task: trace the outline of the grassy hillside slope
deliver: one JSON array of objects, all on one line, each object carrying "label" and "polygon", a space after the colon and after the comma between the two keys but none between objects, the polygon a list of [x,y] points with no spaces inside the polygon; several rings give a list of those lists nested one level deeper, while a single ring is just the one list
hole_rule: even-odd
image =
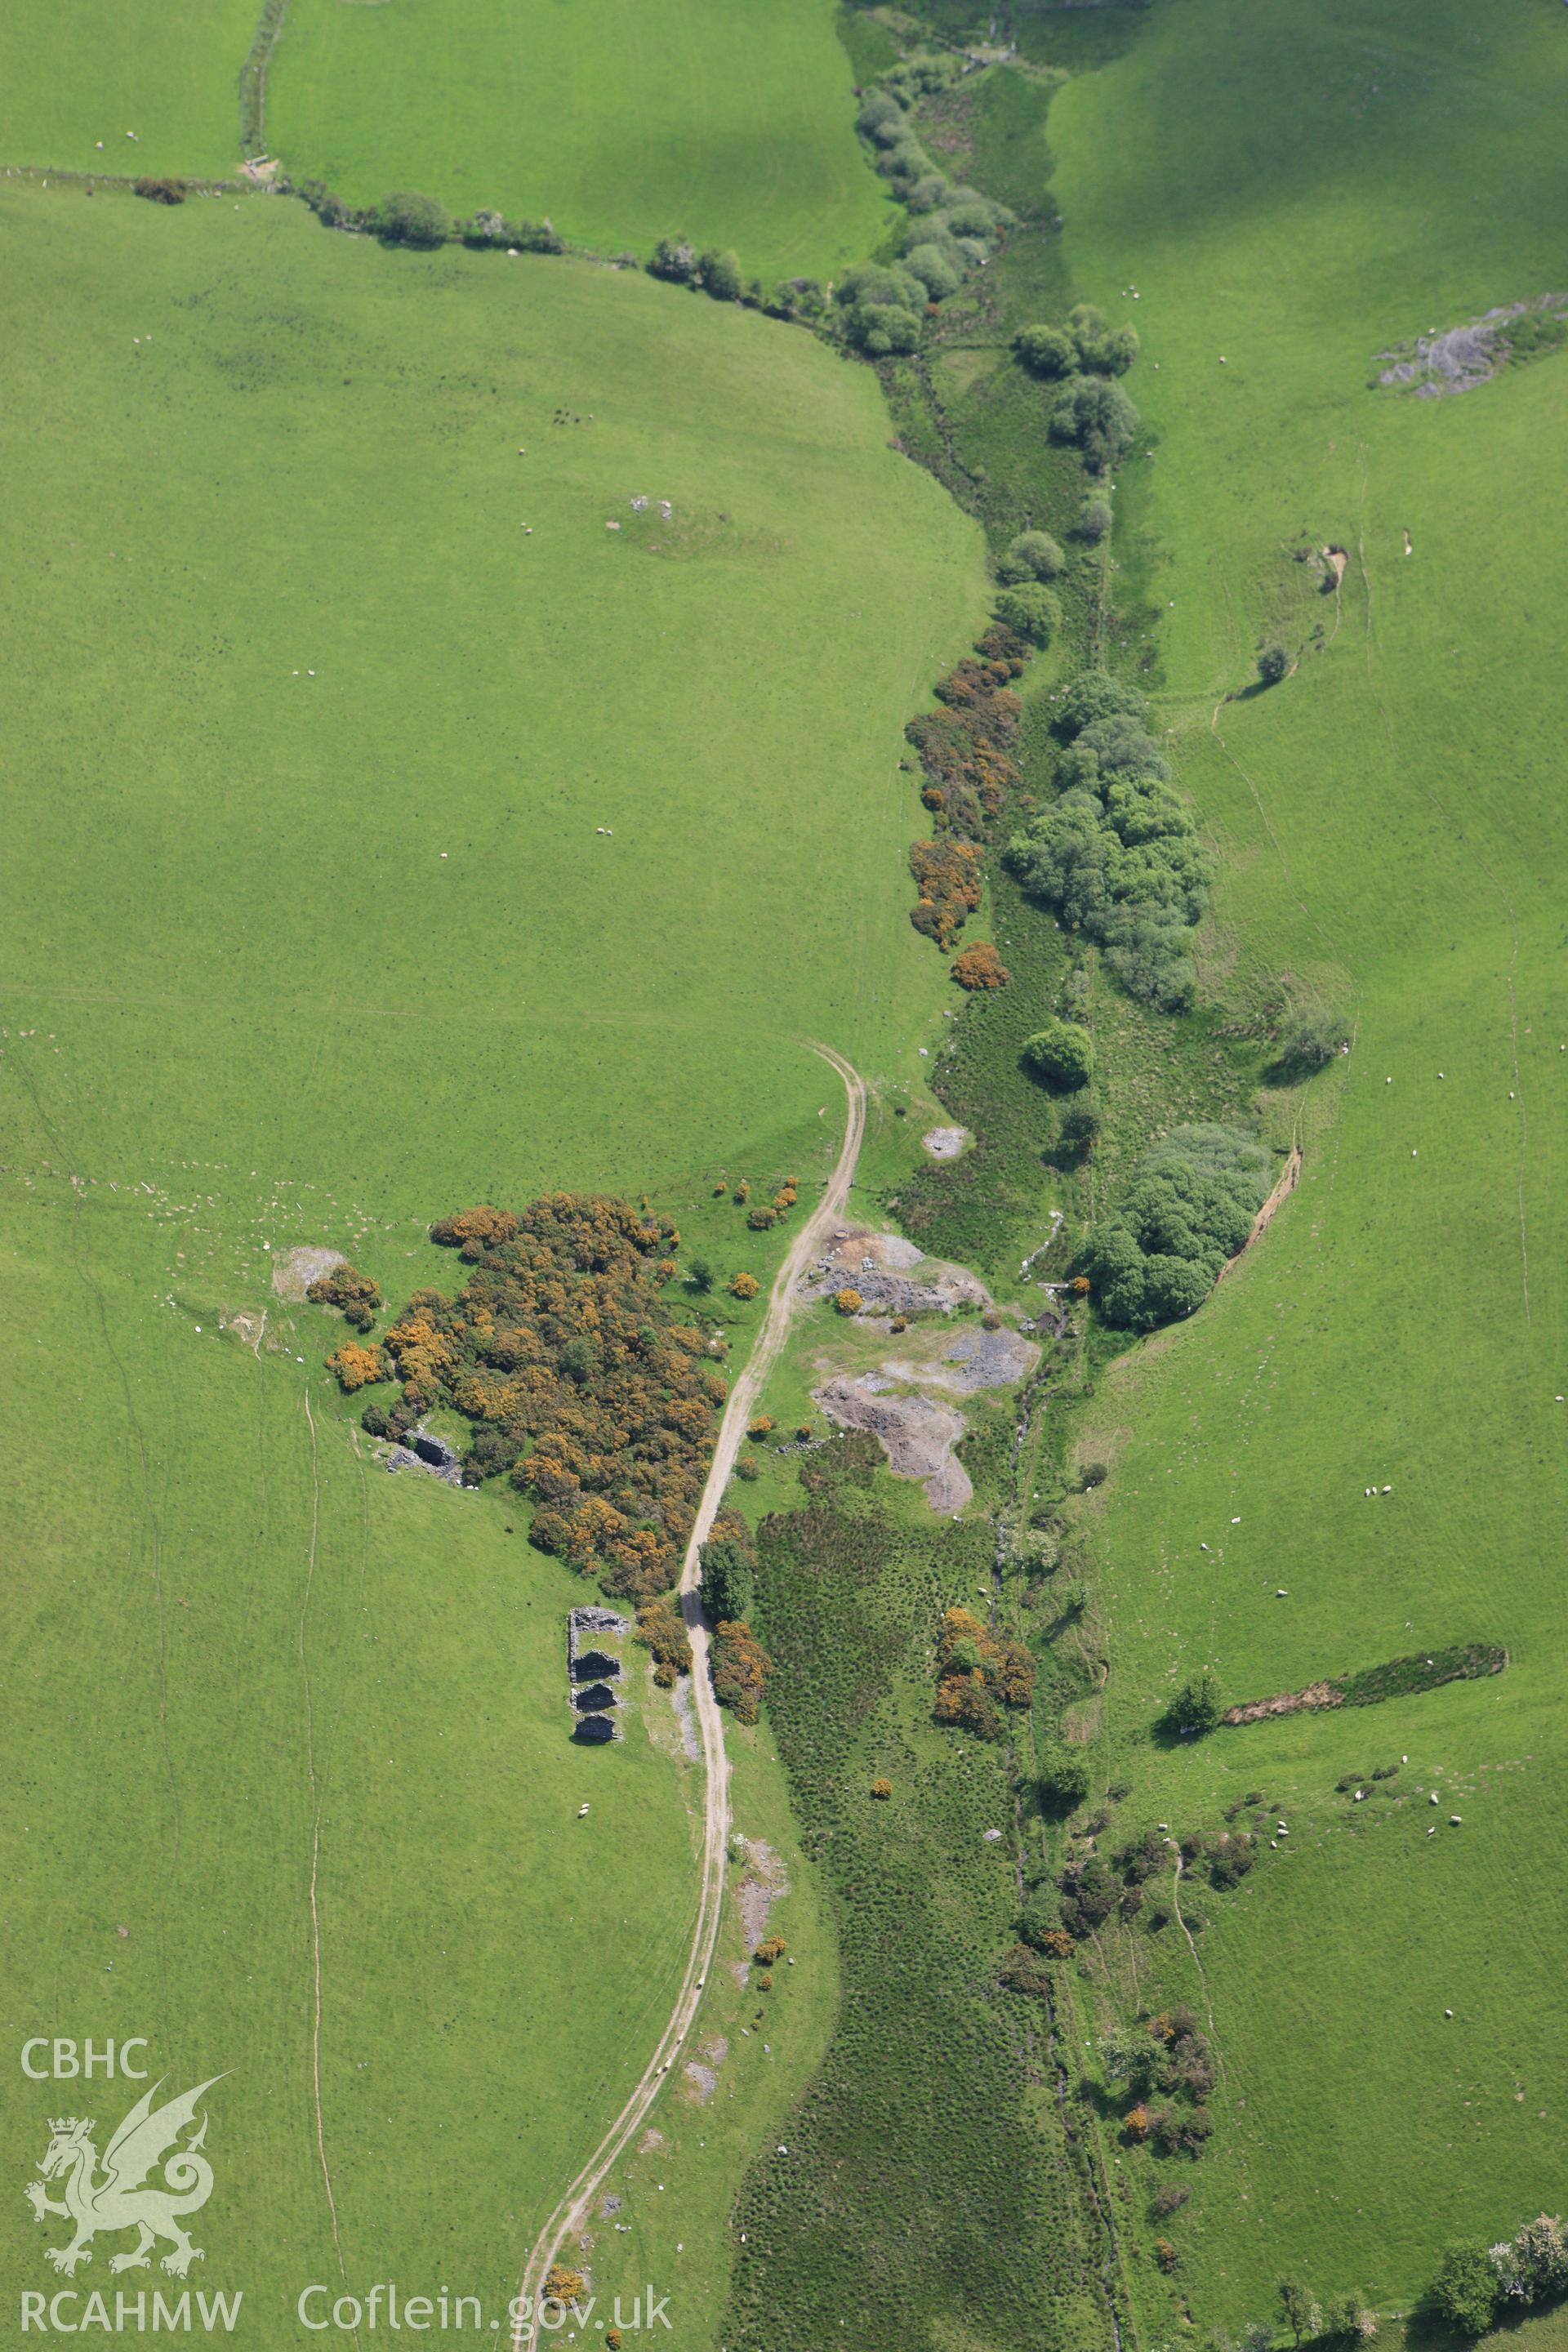
[{"label": "grassy hillside slope", "polygon": [[255,0],[207,0],[200,8],[152,7],[132,0],[85,0],[79,7],[57,8],[41,0],[23,0],[0,21],[0,163],[97,171],[220,176],[232,173],[239,158],[239,76],[252,42],[258,9]]},{"label": "grassy hillside slope", "polygon": [[456,15],[440,0],[400,0],[394,7],[342,5],[342,0],[295,0],[270,73],[269,135],[292,170],[321,176],[353,202],[369,202],[391,186],[417,185],[463,213],[483,205],[551,219],[564,235],[605,251],[648,250],[661,235],[678,234],[737,250],[748,274],[832,274],[875,245],[889,208],[855,142],[849,63],[835,35],[829,0],[688,1],[653,12],[628,0],[563,7],[557,0],[486,0]]},{"label": "grassy hillside slope", "polygon": [[[277,1255],[306,1241],[346,1247],[396,1297],[454,1270],[423,1238],[432,1214],[551,1186],[651,1187],[692,1233],[717,1166],[809,1178],[837,1139],[837,1092],[799,1039],[829,1034],[873,1070],[931,1018],[943,973],[904,921],[900,725],[929,677],[964,644],[979,602],[975,538],[927,480],[889,451],[875,381],[763,320],[577,265],[384,254],[275,202],[155,207],[16,188],[3,200],[13,319],[5,352],[10,523],[5,1258],[26,1355],[7,1391],[8,1769],[29,1800],[15,1820],[13,2013],[47,2031],[149,2033],[158,2063],[192,2076],[229,2064],[205,2285],[244,2284],[275,2328],[307,2280],[338,2275],[315,2122],[312,1864],[321,1950],[323,2130],[349,2276],[500,2294],[545,2209],[642,2064],[689,1920],[691,1774],[637,1719],[615,1754],[581,1758],[565,1741],[561,1612],[584,1588],[508,1532],[505,1492],[467,1497],[376,1468],[319,1369],[341,1326],[271,1297]],[[13,2079],[6,2142],[25,2168],[58,2095]],[[728,1202],[720,1264],[769,1261]],[[641,493],[675,511],[637,541]],[[258,1350],[233,1323],[269,1311]],[[16,2281],[41,2273],[29,2233]]]},{"label": "grassy hillside slope", "polygon": [[[1200,2313],[1236,2321],[1266,2313],[1281,2267],[1395,2305],[1422,2288],[1447,2236],[1501,2231],[1562,2197],[1554,2101],[1565,1838],[1557,1801],[1565,1751],[1554,1534],[1568,1494],[1563,1192],[1568,1003],[1562,966],[1563,749],[1568,709],[1550,620],[1568,597],[1563,486],[1551,457],[1568,422],[1568,363],[1552,357],[1458,399],[1415,400],[1366,389],[1373,355],[1394,341],[1562,286],[1568,40],[1561,11],[1521,0],[1479,16],[1453,3],[1316,8],[1187,0],[1152,14],[1131,53],[1061,93],[1050,126],[1070,269],[1144,334],[1136,393],[1155,441],[1120,487],[1120,554],[1145,597],[1153,679],[1187,784],[1226,856],[1215,956],[1234,994],[1283,969],[1309,970],[1354,1013],[1355,1053],[1331,1078],[1339,1110],[1264,1245],[1190,1326],[1144,1347],[1107,1390],[1096,1447],[1117,1460],[1102,1518],[1112,1677],[1086,1729],[1106,1770],[1131,1769],[1141,1810],[1182,1828],[1253,1787],[1289,1812],[1289,1849],[1210,1910],[1200,1968],[1145,1945],[1161,1986],[1213,2001],[1226,2116],[1181,2218],[1182,2289]],[[1421,1699],[1222,1733],[1194,1750],[1151,1750],[1148,1727],[1178,1677],[1212,1662],[1230,1699],[1258,1696],[1435,1643],[1479,1634],[1510,1646],[1508,1674]],[[1350,552],[1340,597],[1310,596],[1287,551],[1301,533]],[[1301,665],[1277,690],[1237,702],[1260,637],[1282,635]],[[1405,1757],[1393,1801],[1357,1808],[1333,1782]]]},{"label": "grassy hillside slope", "polygon": [[11,426],[34,493],[15,536],[13,673],[23,710],[7,747],[18,891],[7,978],[70,1005],[67,1063],[110,1150],[156,1158],[156,1137],[240,1172],[334,1160],[384,1217],[427,1213],[436,1201],[537,1181],[652,1183],[791,1133],[828,1140],[815,1114],[832,1097],[800,1037],[826,1031],[874,1069],[937,1000],[942,971],[904,921],[910,809],[897,771],[901,719],[980,606],[975,538],[928,479],[889,450],[875,380],[758,318],[573,264],[384,254],[268,201],[181,212],[36,193],[12,198]]}]

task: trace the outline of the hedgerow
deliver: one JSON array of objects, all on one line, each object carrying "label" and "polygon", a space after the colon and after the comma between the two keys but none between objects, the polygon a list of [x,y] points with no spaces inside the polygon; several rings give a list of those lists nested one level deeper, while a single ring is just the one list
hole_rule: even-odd
[{"label": "hedgerow", "polygon": [[327,1369],[331,1371],[345,1393],[353,1393],[364,1387],[383,1383],[390,1377],[391,1368],[387,1355],[380,1347],[367,1348],[348,1342],[326,1359]]},{"label": "hedgerow", "polygon": [[1003,963],[994,944],[990,942],[977,942],[954,958],[951,976],[962,987],[968,991],[992,991],[1005,988],[1011,978],[1010,969]]},{"label": "hedgerow", "polygon": [[981,903],[983,889],[979,846],[972,843],[952,839],[932,840],[911,844],[908,860],[920,894],[910,919],[914,927],[946,950],[967,918]]},{"label": "hedgerow", "polygon": [[668,1593],[638,1603],[637,1613],[638,1641],[652,1653],[655,1662],[655,1680],[664,1687],[672,1687],[680,1674],[689,1672],[694,1658],[686,1625],[678,1601]]},{"label": "hedgerow", "polygon": [[456,241],[474,249],[561,254],[566,244],[549,223],[510,218],[494,210],[481,208],[471,216],[453,219],[437,200],[416,191],[393,192],[368,207],[354,207],[319,179],[306,177],[297,181],[279,180],[279,190],[297,195],[326,227],[374,235],[384,244],[430,250]]}]

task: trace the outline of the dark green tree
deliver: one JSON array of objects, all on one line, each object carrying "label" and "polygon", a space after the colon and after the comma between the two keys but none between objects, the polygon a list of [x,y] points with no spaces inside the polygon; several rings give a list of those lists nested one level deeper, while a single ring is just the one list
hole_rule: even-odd
[{"label": "dark green tree", "polygon": [[1200,1737],[1213,1731],[1218,1725],[1222,1710],[1217,1686],[1211,1670],[1205,1667],[1185,1683],[1170,1702],[1162,1719],[1163,1727],[1173,1734]]},{"label": "dark green tree", "polygon": [[1459,2334],[1478,2338],[1491,2327],[1499,2299],[1499,2278],[1484,2242],[1457,2242],[1446,2248],[1434,2283],[1433,2298],[1439,2312]]},{"label": "dark green tree", "polygon": [[1094,1044],[1088,1030],[1072,1022],[1053,1018],[1039,1031],[1026,1039],[1021,1055],[1029,1070],[1047,1083],[1065,1091],[1075,1091],[1088,1085],[1094,1075]]},{"label": "dark green tree", "polygon": [[1068,1151],[1077,1152],[1088,1150],[1099,1140],[1102,1128],[1101,1115],[1091,1101],[1086,1099],[1069,1105],[1063,1114],[1059,1133],[1059,1144]]},{"label": "dark green tree", "polygon": [[754,1598],[754,1578],[752,1559],[743,1547],[729,1538],[706,1542],[701,1549],[701,1598],[709,1618],[714,1623],[748,1621]]},{"label": "dark green tree", "polygon": [[1062,611],[1060,602],[1052,591],[1033,580],[1022,585],[1004,588],[997,595],[994,608],[997,618],[1020,636],[1037,646],[1048,645],[1061,625]]},{"label": "dark green tree", "polygon": [[1278,2282],[1277,2291],[1287,2325],[1291,2328],[1294,2346],[1299,2347],[1305,2337],[1310,2338],[1318,2335],[1321,2326],[1321,2314],[1316,2298],[1310,2288],[1299,2280],[1284,2277]]},{"label": "dark green tree", "polygon": [[1110,377],[1082,375],[1068,380],[1051,415],[1050,432],[1054,440],[1078,446],[1090,469],[1101,473],[1118,465],[1135,441],[1140,426],[1139,413],[1119,383]]},{"label": "dark green tree", "polygon": [[1031,580],[1047,582],[1059,578],[1066,567],[1066,559],[1058,541],[1045,531],[1028,530],[1016,537],[997,566],[998,577],[1012,585]]},{"label": "dark green tree", "polygon": [[1014,338],[1014,349],[1022,364],[1033,374],[1047,380],[1058,379],[1068,375],[1077,362],[1074,342],[1061,330],[1046,325],[1033,325],[1018,330]]},{"label": "dark green tree", "polygon": [[743,287],[742,274],[738,257],[732,251],[710,250],[702,254],[699,266],[699,272],[703,289],[716,299],[734,302],[741,299]]},{"label": "dark green tree", "polygon": [[370,214],[367,221],[374,234],[386,243],[398,244],[428,250],[447,242],[452,232],[452,224],[445,209],[437,200],[417,192],[405,191],[384,194]]},{"label": "dark green tree", "polygon": [[1083,1801],[1089,1790],[1089,1765],[1081,1756],[1061,1742],[1052,1742],[1042,1750],[1037,1787],[1045,1810],[1054,1813],[1067,1813]]}]

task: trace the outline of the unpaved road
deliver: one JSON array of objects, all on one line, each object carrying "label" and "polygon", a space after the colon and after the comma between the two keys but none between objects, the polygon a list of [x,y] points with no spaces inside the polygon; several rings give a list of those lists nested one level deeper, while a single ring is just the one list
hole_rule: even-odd
[{"label": "unpaved road", "polygon": [[699,1911],[684,1976],[672,2011],[652,2057],[623,2107],[547,2221],[530,2254],[520,2287],[529,2316],[513,2328],[514,2352],[531,2352],[538,2341],[537,2304],[542,2282],[567,2239],[586,2226],[595,2195],[655,2100],[666,2073],[673,2068],[693,2024],[719,1933],[729,1827],[728,1768],[721,1711],[713,1696],[708,1668],[709,1631],[700,1601],[700,1551],[729,1482],[739,1450],[763,1387],[784,1346],[795,1308],[796,1284],[846,1207],[864,1134],[867,1089],[852,1066],[830,1047],[813,1045],[842,1078],[847,1093],[847,1121],[841,1150],[818,1204],[797,1234],[774,1279],[753,1349],[730,1391],[679,1586],[693,1651],[692,1690],[705,1764],[705,1814]]}]

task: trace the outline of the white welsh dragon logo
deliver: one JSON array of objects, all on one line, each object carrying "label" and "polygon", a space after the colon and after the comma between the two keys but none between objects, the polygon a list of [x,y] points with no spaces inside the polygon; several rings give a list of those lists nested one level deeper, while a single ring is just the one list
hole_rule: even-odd
[{"label": "white welsh dragon logo", "polygon": [[[161,2262],[163,2271],[183,2277],[193,2261],[205,2258],[181,2223],[209,2198],[214,2181],[211,2165],[200,2152],[206,2135],[206,2117],[185,2146],[176,2146],[178,2135],[193,2121],[198,2103],[220,2075],[154,2109],[152,2103],[162,2083],[154,2083],[123,2118],[104,2150],[101,2177],[91,2117],[50,2118],[50,2142],[37,2167],[42,2179],[29,2183],[23,2192],[39,2222],[48,2214],[67,2218],[76,2226],[69,2244],[46,2249],[46,2260],[68,2276],[91,2257],[94,2235],[137,2230],[137,2245],[110,2258],[112,2273],[145,2265],[157,2241],[167,2238],[173,2249]],[[43,2184],[64,2175],[64,2201],[48,2199]],[[163,2186],[143,2186],[149,2173],[161,2164]]]}]

